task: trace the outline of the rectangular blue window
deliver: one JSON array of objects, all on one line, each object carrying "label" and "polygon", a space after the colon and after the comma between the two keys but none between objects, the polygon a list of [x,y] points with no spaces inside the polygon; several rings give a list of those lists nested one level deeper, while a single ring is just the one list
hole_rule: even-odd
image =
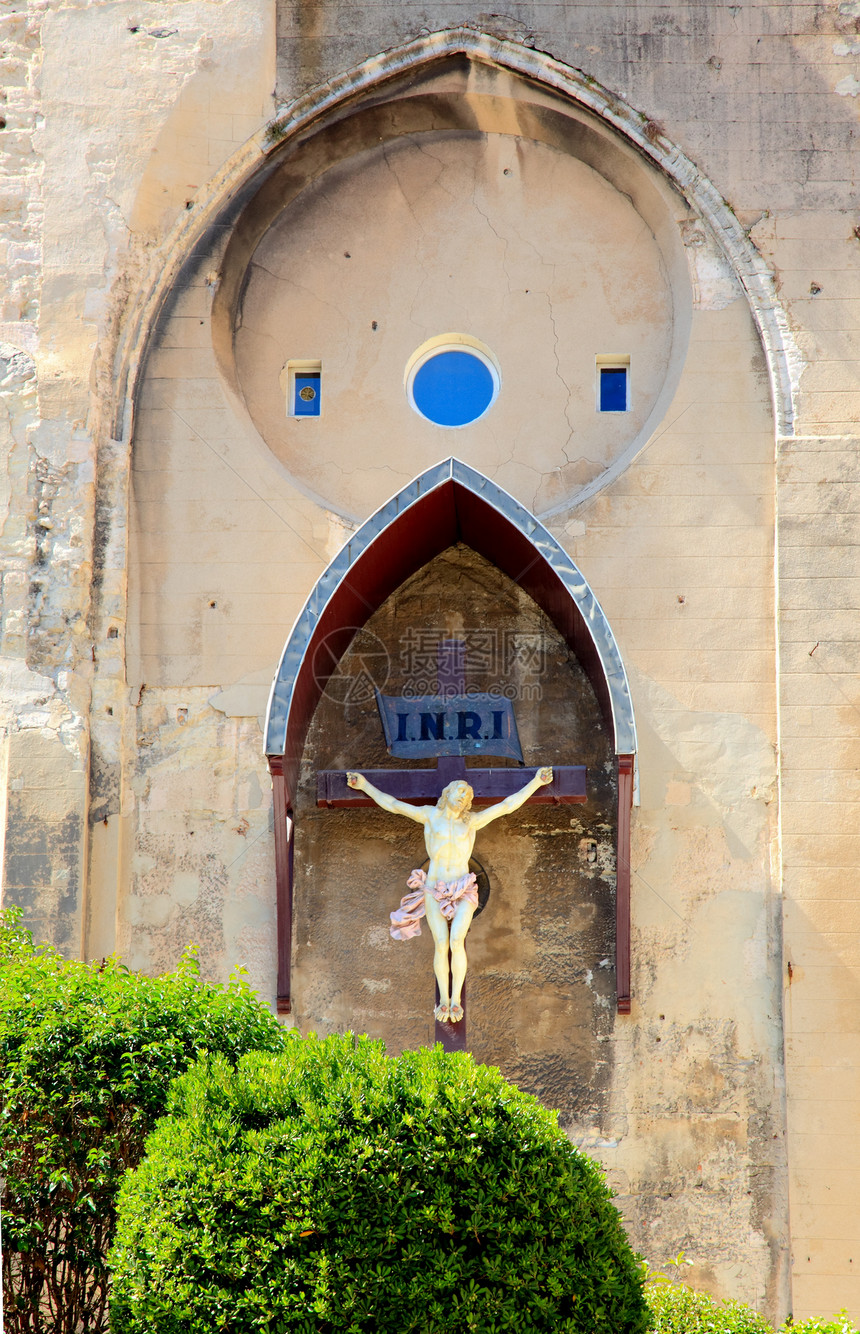
[{"label": "rectangular blue window", "polygon": [[628,404],[627,381],[628,371],[627,367],[605,367],[600,367],[600,385],[599,406],[600,412],[622,412],[627,411]]},{"label": "rectangular blue window", "polygon": [[293,390],[293,415],[299,417],[311,417],[320,415],[320,396],[321,376],[320,372],[306,371],[297,370],[294,375]]}]

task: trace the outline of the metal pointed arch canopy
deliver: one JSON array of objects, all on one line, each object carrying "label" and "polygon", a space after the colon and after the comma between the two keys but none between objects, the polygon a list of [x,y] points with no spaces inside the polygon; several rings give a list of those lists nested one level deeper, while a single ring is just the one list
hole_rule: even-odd
[{"label": "metal pointed arch canopy", "polygon": [[570,645],[588,675],[614,739],[616,754],[632,755],[637,751],[635,721],[625,667],[607,619],[586,579],[562,547],[533,515],[487,477],[452,457],[421,474],[371,516],[347,542],[316,583],[287,640],[271,690],[265,732],[267,756],[280,759],[290,805],[295,796],[300,762],[308,727],[327,681],[355,634],[396,588],[434,557],[458,541],[467,543],[531,595]]}]

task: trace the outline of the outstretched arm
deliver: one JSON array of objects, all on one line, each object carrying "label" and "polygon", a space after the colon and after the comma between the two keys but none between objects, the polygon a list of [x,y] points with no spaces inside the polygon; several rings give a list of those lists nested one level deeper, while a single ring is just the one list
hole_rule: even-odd
[{"label": "outstretched arm", "polygon": [[539,770],[528,784],[502,801],[482,811],[473,812],[471,822],[473,828],[480,829],[495,820],[516,810],[527,801],[532,794],[541,786],[551,783],[553,779],[552,767],[544,767]]},{"label": "outstretched arm", "polygon": [[388,812],[404,816],[418,823],[425,824],[427,820],[427,808],[409,805],[388,794],[383,792],[370,783],[362,774],[355,772],[347,772],[347,783],[352,788],[364,791],[379,806]]}]

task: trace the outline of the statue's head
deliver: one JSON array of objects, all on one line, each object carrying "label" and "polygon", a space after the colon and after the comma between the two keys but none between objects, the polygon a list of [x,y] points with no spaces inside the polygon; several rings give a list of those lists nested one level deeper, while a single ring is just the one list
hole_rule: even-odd
[{"label": "statue's head", "polygon": [[443,809],[447,806],[462,816],[470,811],[474,795],[472,787],[464,780],[455,780],[447,785],[443,790],[437,803],[438,809]]}]

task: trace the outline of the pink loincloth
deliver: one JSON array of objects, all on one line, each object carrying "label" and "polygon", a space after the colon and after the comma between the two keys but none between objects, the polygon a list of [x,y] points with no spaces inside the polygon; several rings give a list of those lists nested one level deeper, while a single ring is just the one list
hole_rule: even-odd
[{"label": "pink loincloth", "polygon": [[[406,885],[415,892],[403,896],[399,909],[390,913],[391,923],[390,932],[393,939],[406,940],[421,934],[420,919],[426,915],[425,896],[428,887],[426,873],[422,870],[412,870]],[[477,908],[479,902],[475,873],[469,873],[455,882],[449,883],[438,881],[431,891],[443,915],[448,921],[452,919],[461,903],[465,900]]]}]

